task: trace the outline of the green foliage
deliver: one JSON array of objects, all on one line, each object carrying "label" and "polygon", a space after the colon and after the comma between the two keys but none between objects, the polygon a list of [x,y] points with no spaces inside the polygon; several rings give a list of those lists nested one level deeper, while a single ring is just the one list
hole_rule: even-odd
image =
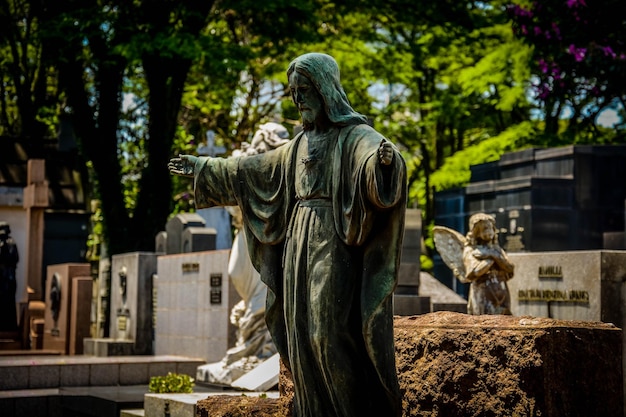
[{"label": "green foliage", "polygon": [[168,372],[167,376],[159,376],[151,377],[149,383],[149,391],[153,393],[193,393],[194,379],[187,375]]},{"label": "green foliage", "polygon": [[513,151],[522,149],[532,144],[536,133],[532,123],[528,122],[524,122],[520,124],[510,127],[499,135],[482,140],[478,144],[459,151],[447,158],[444,164],[431,176],[431,184],[436,191],[441,191],[466,185],[470,180],[470,166],[487,162],[498,160],[502,154]]}]

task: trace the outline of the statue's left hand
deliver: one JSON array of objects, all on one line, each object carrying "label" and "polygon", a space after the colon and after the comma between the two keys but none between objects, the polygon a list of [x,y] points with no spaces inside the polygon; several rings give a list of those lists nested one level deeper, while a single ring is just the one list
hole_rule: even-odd
[{"label": "statue's left hand", "polygon": [[380,164],[387,166],[391,164],[394,156],[393,145],[388,141],[383,139],[379,147],[378,154]]},{"label": "statue's left hand", "polygon": [[170,159],[168,166],[169,171],[173,174],[182,176],[193,177],[194,173],[195,165],[198,158],[192,155],[179,155],[178,157]]}]

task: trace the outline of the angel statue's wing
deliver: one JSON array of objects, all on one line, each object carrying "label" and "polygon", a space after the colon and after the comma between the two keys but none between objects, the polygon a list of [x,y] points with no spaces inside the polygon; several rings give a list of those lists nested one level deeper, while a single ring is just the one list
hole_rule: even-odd
[{"label": "angel statue's wing", "polygon": [[442,226],[433,226],[433,237],[436,248],[445,264],[451,269],[455,277],[462,282],[467,282],[465,275],[465,269],[463,259],[463,253],[465,242],[465,237],[460,233],[455,230]]}]

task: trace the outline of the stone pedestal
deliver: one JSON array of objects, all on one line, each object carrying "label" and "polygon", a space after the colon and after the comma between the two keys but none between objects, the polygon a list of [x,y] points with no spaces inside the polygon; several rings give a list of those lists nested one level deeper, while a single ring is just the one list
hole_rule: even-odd
[{"label": "stone pedestal", "polygon": [[[475,316],[452,312],[438,312],[411,317],[395,317],[396,360],[400,387],[403,394],[403,416],[456,417],[482,416],[501,417],[520,416],[567,417],[602,417],[623,415],[621,329],[607,323],[557,320],[544,318],[491,315]],[[198,415],[217,415],[245,416],[239,407],[245,401],[246,408],[266,411],[264,415],[289,416],[289,401],[293,394],[292,382],[282,366],[279,382],[280,399],[239,397],[239,401],[213,397],[197,402]]]},{"label": "stone pedestal", "polygon": [[92,279],[90,275],[90,264],[84,264],[65,264],[51,265],[47,267],[45,324],[44,324],[43,347],[45,349],[60,351],[64,354],[83,354],[83,338],[89,336],[91,301],[91,291]]}]

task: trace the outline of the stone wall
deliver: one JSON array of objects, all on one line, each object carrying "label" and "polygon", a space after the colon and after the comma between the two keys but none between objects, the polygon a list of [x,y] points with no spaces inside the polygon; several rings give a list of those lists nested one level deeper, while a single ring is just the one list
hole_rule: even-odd
[{"label": "stone wall", "polygon": [[[507,417],[511,416],[572,417],[606,417],[623,415],[621,329],[607,323],[557,320],[547,318],[503,316],[474,316],[452,312],[436,312],[412,317],[396,317],[395,327],[398,376],[403,393],[403,416],[429,417],[474,416]],[[233,398],[212,397],[198,402],[197,416],[289,416],[289,398],[292,392],[289,379],[283,371],[279,384],[281,399],[253,399],[255,413],[240,414],[236,411],[241,405]],[[251,409],[250,398],[246,398],[247,411]]]}]

